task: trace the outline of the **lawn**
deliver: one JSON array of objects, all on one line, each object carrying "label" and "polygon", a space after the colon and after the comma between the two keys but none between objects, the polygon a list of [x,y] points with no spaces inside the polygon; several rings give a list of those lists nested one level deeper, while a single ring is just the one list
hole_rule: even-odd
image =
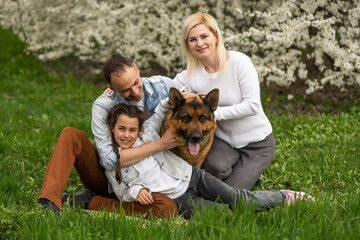
[{"label": "lawn", "polygon": [[[24,45],[9,31],[0,30],[0,123],[0,170],[2,174],[0,184],[0,239],[360,239],[360,106],[355,104],[346,111],[331,115],[321,113],[303,116],[267,114],[273,126],[277,146],[275,159],[255,186],[253,190],[272,189],[288,189],[301,190],[311,193],[317,200],[313,203],[303,202],[290,206],[286,205],[277,207],[268,211],[258,212],[251,208],[240,207],[234,211],[234,216],[209,211],[199,212],[191,220],[185,221],[180,218],[173,220],[148,220],[103,212],[86,213],[81,209],[73,209],[67,206],[57,215],[41,209],[35,202],[40,191],[47,164],[59,133],[64,127],[69,126],[80,129],[93,139],[91,131],[91,106],[96,97],[102,93],[105,85],[96,85],[87,79],[76,76],[70,72],[57,72],[49,71],[45,64],[24,53]],[[75,170],[72,170],[66,191],[73,194],[83,187]],[[281,104],[273,101],[264,102],[264,109],[271,109],[272,104]]]}]

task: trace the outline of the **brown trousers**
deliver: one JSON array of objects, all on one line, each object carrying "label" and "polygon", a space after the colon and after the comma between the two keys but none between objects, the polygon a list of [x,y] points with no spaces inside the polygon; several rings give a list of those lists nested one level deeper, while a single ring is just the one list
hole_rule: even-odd
[{"label": "brown trousers", "polygon": [[97,194],[90,202],[88,208],[90,210],[120,211],[121,207],[126,215],[140,215],[170,218],[176,216],[177,212],[177,207],[173,200],[164,195],[153,193],[154,204],[148,205],[143,205],[137,202],[121,202],[113,196],[116,195],[108,193],[108,181],[105,174],[104,169],[101,165],[99,155],[96,149],[85,134],[79,130],[71,127],[65,127],[59,136],[56,145],[49,162],[45,175],[41,191],[38,199],[43,198],[50,200],[60,209],[62,208],[61,196],[65,189],[72,168],[74,165],[84,186]]}]

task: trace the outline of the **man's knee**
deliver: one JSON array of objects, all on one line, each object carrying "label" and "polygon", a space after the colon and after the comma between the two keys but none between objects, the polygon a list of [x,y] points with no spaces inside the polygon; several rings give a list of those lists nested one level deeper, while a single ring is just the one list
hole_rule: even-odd
[{"label": "man's knee", "polygon": [[67,138],[72,137],[73,137],[82,133],[80,130],[72,127],[65,127],[61,132],[59,136]]},{"label": "man's knee", "polygon": [[152,195],[154,201],[152,211],[153,209],[153,214],[155,214],[157,216],[161,216],[165,218],[173,218],[177,215],[178,211],[178,210],[177,206],[173,200],[163,194],[153,193]]},{"label": "man's knee", "polygon": [[83,140],[83,139],[87,138],[85,134],[81,131],[78,129],[71,127],[65,127],[61,132],[58,138],[58,141],[67,142],[72,142],[77,141],[82,142]]}]

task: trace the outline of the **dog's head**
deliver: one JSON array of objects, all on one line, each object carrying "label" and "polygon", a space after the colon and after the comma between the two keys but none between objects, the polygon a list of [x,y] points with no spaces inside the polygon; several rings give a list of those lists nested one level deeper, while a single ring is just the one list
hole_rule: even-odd
[{"label": "dog's head", "polygon": [[170,130],[174,133],[177,140],[188,144],[189,153],[194,156],[198,154],[200,148],[208,143],[203,139],[208,139],[209,136],[212,135],[216,127],[216,124],[214,120],[214,112],[218,106],[219,94],[219,89],[214,89],[207,94],[204,98],[200,99],[195,97],[193,98],[184,98],[180,92],[175,88],[171,88],[169,94],[169,106],[171,111],[170,118]]}]

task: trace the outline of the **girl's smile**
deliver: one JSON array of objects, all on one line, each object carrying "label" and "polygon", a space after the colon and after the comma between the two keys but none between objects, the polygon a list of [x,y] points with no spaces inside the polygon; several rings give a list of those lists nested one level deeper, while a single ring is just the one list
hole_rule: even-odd
[{"label": "girl's smile", "polygon": [[135,142],[137,138],[139,130],[139,122],[138,118],[131,118],[124,114],[120,114],[118,118],[114,127],[112,130],[113,134],[114,134],[114,138],[119,147],[126,149],[126,148],[130,148]]}]

